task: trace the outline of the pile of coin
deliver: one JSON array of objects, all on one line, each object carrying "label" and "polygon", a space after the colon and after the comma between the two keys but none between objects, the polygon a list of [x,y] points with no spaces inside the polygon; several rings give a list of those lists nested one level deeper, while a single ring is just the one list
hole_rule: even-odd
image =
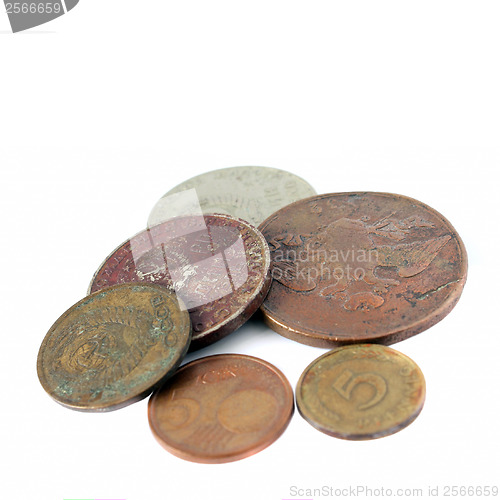
[{"label": "pile of coin", "polygon": [[267,447],[285,431],[294,411],[293,391],[284,374],[268,362],[240,353],[203,357],[178,368],[187,352],[202,349],[235,331],[260,308],[267,326],[289,339],[309,345],[332,349],[309,365],[298,381],[295,397],[299,412],[313,427],[332,436],[352,440],[379,438],[395,432],[410,424],[421,411],[425,397],[425,379],[414,361],[385,345],[401,341],[434,325],[451,311],[461,294],[467,276],[467,258],[463,243],[451,224],[435,210],[416,200],[399,195],[369,192],[316,194],[309,184],[289,172],[265,167],[235,167],[205,173],[170,190],[152,209],[147,228],[126,241],[110,254],[93,276],[87,296],[64,313],[48,331],[40,348],[37,366],[40,382],[51,397],[64,406],[80,411],[104,411],[118,409],[152,394],[149,403],[149,424],[156,439],[175,456],[202,463],[221,463],[241,459]]}]

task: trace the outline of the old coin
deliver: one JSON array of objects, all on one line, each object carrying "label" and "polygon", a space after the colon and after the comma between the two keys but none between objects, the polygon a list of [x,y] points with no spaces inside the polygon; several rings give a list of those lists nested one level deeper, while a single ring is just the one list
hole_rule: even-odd
[{"label": "old coin", "polygon": [[193,328],[191,351],[201,348],[216,341],[237,329],[258,309],[269,289],[271,281],[269,248],[263,236],[250,223],[225,215],[207,215],[175,218],[144,231],[122,244],[104,262],[94,276],[88,291],[93,292],[118,283],[144,281],[160,284],[176,291],[189,310]]},{"label": "old coin", "polygon": [[[188,214],[192,214],[194,209],[191,200],[186,191],[194,189],[198,198],[195,203],[200,205],[196,208],[204,213],[222,213],[241,218],[257,226],[266,218],[277,210],[290,203],[316,194],[313,188],[301,178],[287,171],[266,167],[249,167],[236,167],[220,169],[202,174],[180,184],[172,189],[163,196],[153,209],[149,217],[148,226],[152,226],[162,222],[176,215],[186,215],[179,212],[179,208],[184,200],[184,207]],[[186,195],[183,200],[171,196],[182,192]]]},{"label": "old coin", "polygon": [[188,313],[180,308],[175,294],[161,286],[148,284],[126,284],[112,287],[84,298],[64,313],[52,326],[43,341],[39,351],[37,367],[39,379],[46,392],[59,403],[72,409],[97,412],[117,409],[144,398],[159,384],[171,375],[179,365],[187,351],[191,335],[191,327]]},{"label": "old coin", "polygon": [[310,345],[324,347],[361,342],[391,344],[416,334],[432,326],[446,316],[458,301],[465,283],[467,271],[466,251],[458,234],[445,218],[427,205],[408,197],[384,193],[337,193],[317,196],[291,204],[269,217],[259,228],[270,245],[273,264],[273,283],[262,308],[267,324],[283,336]]},{"label": "old coin", "polygon": [[425,381],[421,371],[414,361],[391,348],[379,345],[359,344],[340,348],[327,353],[312,362],[303,373],[298,382],[296,392],[297,406],[301,415],[314,427],[327,434],[343,439],[360,440],[379,438],[396,432],[409,425],[419,414],[423,406],[425,398]]},{"label": "old coin", "polygon": [[149,402],[149,423],[154,435],[161,445],[173,454],[187,460],[204,463],[222,463],[238,460],[259,452],[277,439],[285,430],[292,416],[294,407],[292,388],[286,378],[277,368],[265,361],[250,356],[234,354],[224,354],[198,359],[184,366],[158,391],[153,394]]}]

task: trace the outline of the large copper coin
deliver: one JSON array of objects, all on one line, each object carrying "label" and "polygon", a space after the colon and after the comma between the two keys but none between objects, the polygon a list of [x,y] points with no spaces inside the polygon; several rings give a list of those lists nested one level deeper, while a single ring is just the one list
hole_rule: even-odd
[{"label": "large copper coin", "polygon": [[148,220],[148,226],[156,225],[179,214],[179,204],[190,213],[193,208],[190,197],[186,196],[180,200],[178,196],[171,196],[192,189],[196,190],[198,209],[205,213],[223,213],[241,218],[257,226],[275,211],[293,202],[316,194],[315,190],[305,181],[292,173],[279,169],[264,167],[247,166],[226,168],[207,172],[188,180],[173,188],[163,196],[153,209]]},{"label": "large copper coin", "polygon": [[225,215],[206,215],[175,218],[144,231],[122,244],[104,262],[94,276],[88,291],[93,292],[118,283],[145,281],[162,285],[176,291],[188,308],[193,326],[193,335],[190,351],[196,350],[216,341],[237,329],[259,308],[269,289],[271,281],[269,248],[261,233],[247,222]]},{"label": "large copper coin", "polygon": [[234,354],[224,354],[196,360],[182,367],[172,379],[167,382],[163,388],[153,394],[149,402],[149,422],[153,433],[162,446],[178,457],[195,462],[208,463],[222,463],[238,460],[259,452],[277,439],[285,430],[292,416],[294,407],[292,388],[283,374],[274,366],[262,360],[250,356]]},{"label": "large copper coin", "polygon": [[273,285],[262,307],[268,325],[283,336],[312,346],[329,347],[356,342],[394,343],[421,332],[444,318],[458,301],[465,283],[467,270],[467,257],[462,241],[452,226],[443,216],[423,203],[407,197],[384,193],[338,193],[321,195],[297,202],[282,209],[267,219],[260,227],[270,246],[273,265]]},{"label": "large copper coin", "polygon": [[171,375],[179,365],[187,351],[191,335],[191,327],[188,313],[180,308],[175,294],[161,286],[148,284],[126,284],[112,287],[84,298],[64,313],[50,329],[40,347],[37,366],[40,382],[49,395],[61,404],[75,410],[90,411],[106,411],[120,408],[145,397],[159,384]]},{"label": "large copper coin", "polygon": [[306,368],[298,382],[296,392],[297,406],[301,414],[312,426],[325,433],[335,437],[353,440],[373,439],[395,433],[410,424],[419,414],[423,406],[425,398],[425,381],[422,373],[413,360],[391,348],[379,345],[360,344],[362,345],[346,346],[327,353],[317,359]]}]

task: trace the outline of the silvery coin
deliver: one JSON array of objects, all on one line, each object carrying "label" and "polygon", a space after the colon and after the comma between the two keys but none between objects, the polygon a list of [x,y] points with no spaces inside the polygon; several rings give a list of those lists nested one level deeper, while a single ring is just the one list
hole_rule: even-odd
[{"label": "silvery coin", "polygon": [[273,213],[279,209],[293,202],[316,194],[315,190],[305,181],[292,173],[283,170],[266,167],[233,167],[211,171],[192,178],[180,184],[169,191],[160,199],[151,212],[148,222],[149,227],[160,223],[172,217],[184,215],[199,215],[203,213],[222,213],[243,219],[257,226]]}]

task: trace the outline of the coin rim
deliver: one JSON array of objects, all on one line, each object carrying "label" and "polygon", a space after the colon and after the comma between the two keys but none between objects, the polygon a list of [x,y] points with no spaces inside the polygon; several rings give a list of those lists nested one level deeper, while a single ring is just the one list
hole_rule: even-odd
[{"label": "coin rim", "polygon": [[[363,343],[361,344],[347,345],[332,350],[320,356],[311,362],[303,371],[297,383],[295,393],[296,405],[299,413],[306,422],[316,429],[323,433],[336,438],[353,441],[370,440],[376,439],[394,434],[408,426],[418,417],[422,410],[426,399],[426,382],[422,371],[416,362],[411,358],[405,354],[388,346],[377,344]],[[421,380],[422,390],[414,412],[399,424],[375,433],[349,433],[336,431],[323,425],[312,417],[310,412],[308,413],[301,391],[304,380],[310,369],[324,358],[335,355],[344,350],[356,350],[362,348],[377,349],[383,351],[389,352],[409,362],[416,370]]]},{"label": "coin rim", "polygon": [[135,282],[114,285],[98,291],[86,296],[70,307],[55,321],[46,334],[40,346],[37,358],[37,373],[40,383],[49,396],[60,405],[73,410],[91,413],[96,413],[112,411],[122,408],[145,398],[157,387],[163,384],[170,376],[174,375],[177,368],[181,363],[185,356],[188,350],[192,333],[191,322],[186,310],[179,309],[179,311],[184,324],[181,326],[182,330],[187,329],[187,339],[185,344],[179,352],[177,358],[167,371],[154,379],[149,387],[138,392],[131,393],[131,396],[118,402],[104,405],[89,406],[84,404],[71,404],[58,398],[55,394],[45,375],[43,358],[45,353],[50,336],[57,327],[66,320],[69,315],[78,307],[92,298],[102,293],[121,288],[144,287],[164,293],[166,292],[174,303],[177,298],[171,291],[164,287],[150,283]]},{"label": "coin rim", "polygon": [[169,380],[163,386],[158,388],[151,396],[148,403],[148,418],[150,429],[158,443],[171,454],[179,458],[196,463],[214,464],[227,463],[243,459],[262,451],[276,441],[286,430],[294,414],[295,406],[293,389],[289,381],[280,369],[269,362],[257,357],[244,354],[230,353],[225,353],[199,358],[181,366],[171,380],[184,370],[194,365],[221,359],[242,359],[246,361],[252,361],[260,366],[264,366],[274,373],[281,380],[284,391],[285,403],[281,412],[279,423],[274,426],[258,443],[235,453],[224,453],[216,456],[205,453],[192,453],[180,448],[163,437],[155,416],[156,401],[160,392],[168,387]]},{"label": "coin rim", "polygon": [[263,233],[266,226],[277,218],[281,210],[289,209],[297,204],[310,202],[334,196],[365,195],[371,195],[402,198],[431,212],[447,226],[453,234],[458,246],[462,273],[463,275],[455,285],[450,294],[432,314],[401,327],[379,333],[375,336],[359,338],[353,335],[347,336],[333,335],[329,336],[325,333],[319,333],[313,329],[302,326],[287,324],[286,319],[281,318],[279,314],[273,313],[266,308],[266,299],[259,309],[263,312],[264,321],[272,330],[285,337],[306,345],[332,349],[330,348],[359,343],[377,343],[388,345],[407,339],[430,328],[446,317],[454,307],[460,298],[467,279],[468,269],[468,261],[466,249],[460,236],[453,226],[441,213],[422,202],[410,197],[393,193],[365,191],[353,192],[329,193],[314,196],[297,201],[277,211],[266,219],[258,228]]}]

